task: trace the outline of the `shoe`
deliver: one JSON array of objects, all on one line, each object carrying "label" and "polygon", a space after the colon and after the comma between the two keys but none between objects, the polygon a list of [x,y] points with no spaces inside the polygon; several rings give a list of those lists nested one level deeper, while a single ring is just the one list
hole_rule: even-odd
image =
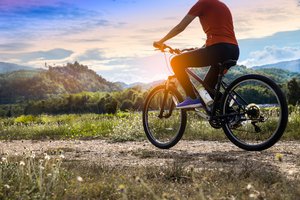
[{"label": "shoe", "polygon": [[189,108],[194,108],[201,107],[202,105],[200,99],[196,98],[198,99],[193,99],[189,97],[187,97],[184,101],[178,104],[177,104],[176,108],[180,109]]}]

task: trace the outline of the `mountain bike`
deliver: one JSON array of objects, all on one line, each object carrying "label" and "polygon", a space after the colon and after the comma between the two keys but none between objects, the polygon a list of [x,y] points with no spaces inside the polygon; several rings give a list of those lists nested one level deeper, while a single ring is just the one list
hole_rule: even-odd
[{"label": "mountain bike", "polygon": [[[258,74],[252,74],[244,75],[234,80],[229,84],[223,80],[225,75],[230,68],[236,65],[237,61],[233,60],[228,60],[213,67],[219,67],[218,81],[215,88],[210,88],[190,67],[186,71],[191,77],[202,85],[213,97],[213,103],[207,106],[194,85],[194,90],[200,99],[203,106],[195,109],[177,109],[176,105],[184,100],[178,88],[178,82],[175,75],[169,76],[167,80],[162,84],[155,87],[150,91],[144,103],[143,112],[143,126],[147,137],[152,144],[157,147],[163,149],[167,149],[172,147],[178,143],[184,134],[187,122],[187,111],[194,111],[213,128],[218,129],[222,128],[225,134],[232,143],[245,150],[252,151],[259,151],[264,150],[272,146],[280,139],[284,132],[288,121],[288,108],[285,96],[277,84],[269,78]],[[167,52],[172,55],[176,55],[193,49],[187,49],[181,50],[165,45],[160,51],[165,53]],[[201,132],[201,126],[198,131]]]}]

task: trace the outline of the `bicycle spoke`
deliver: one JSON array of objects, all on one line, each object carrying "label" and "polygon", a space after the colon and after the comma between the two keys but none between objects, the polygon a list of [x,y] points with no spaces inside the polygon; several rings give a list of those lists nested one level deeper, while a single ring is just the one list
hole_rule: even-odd
[{"label": "bicycle spoke", "polygon": [[185,127],[186,119],[186,115],[184,111],[176,109],[175,105],[179,100],[178,94],[171,91],[166,92],[164,87],[161,87],[153,92],[148,98],[147,102],[145,106],[144,115],[144,127],[149,140],[156,146],[160,148],[168,148],[178,142],[182,135]]},{"label": "bicycle spoke", "polygon": [[258,75],[248,75],[241,78],[231,85],[224,102],[223,115],[232,114],[232,116],[227,116],[225,125],[223,129],[227,135],[236,145],[249,150],[264,149],[274,144],[281,136],[286,125],[287,116],[287,108],[281,106],[284,99],[282,92],[280,90],[272,81],[265,77]]}]

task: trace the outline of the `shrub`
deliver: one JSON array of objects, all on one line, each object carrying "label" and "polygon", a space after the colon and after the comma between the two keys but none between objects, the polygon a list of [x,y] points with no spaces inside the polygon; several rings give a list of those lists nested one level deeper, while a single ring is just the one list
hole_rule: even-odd
[{"label": "shrub", "polygon": [[124,100],[120,108],[121,111],[127,111],[131,109],[133,109],[133,102],[130,100]]},{"label": "shrub", "polygon": [[27,125],[33,123],[42,123],[42,120],[38,117],[31,115],[22,115],[20,116],[16,118],[15,118],[14,122],[17,123],[25,124]]}]

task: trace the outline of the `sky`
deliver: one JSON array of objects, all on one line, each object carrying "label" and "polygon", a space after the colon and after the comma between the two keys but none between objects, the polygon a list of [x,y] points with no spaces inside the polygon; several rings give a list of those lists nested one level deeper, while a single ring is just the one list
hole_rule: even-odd
[{"label": "sky", "polygon": [[[109,81],[122,81],[127,83],[140,82],[148,82],[160,79],[165,79],[170,72],[167,68],[164,55],[154,50],[152,46],[153,41],[158,40],[162,37],[184,17],[196,0],[0,0],[0,62],[6,62],[44,69],[45,65],[60,66],[70,62],[77,61],[88,66]],[[249,67],[279,62],[280,61],[300,59],[300,0],[223,0],[231,10],[233,16],[236,35],[240,46],[241,52],[239,63]],[[182,33],[166,43],[176,48],[199,47],[203,45],[206,37],[197,19]]]}]

